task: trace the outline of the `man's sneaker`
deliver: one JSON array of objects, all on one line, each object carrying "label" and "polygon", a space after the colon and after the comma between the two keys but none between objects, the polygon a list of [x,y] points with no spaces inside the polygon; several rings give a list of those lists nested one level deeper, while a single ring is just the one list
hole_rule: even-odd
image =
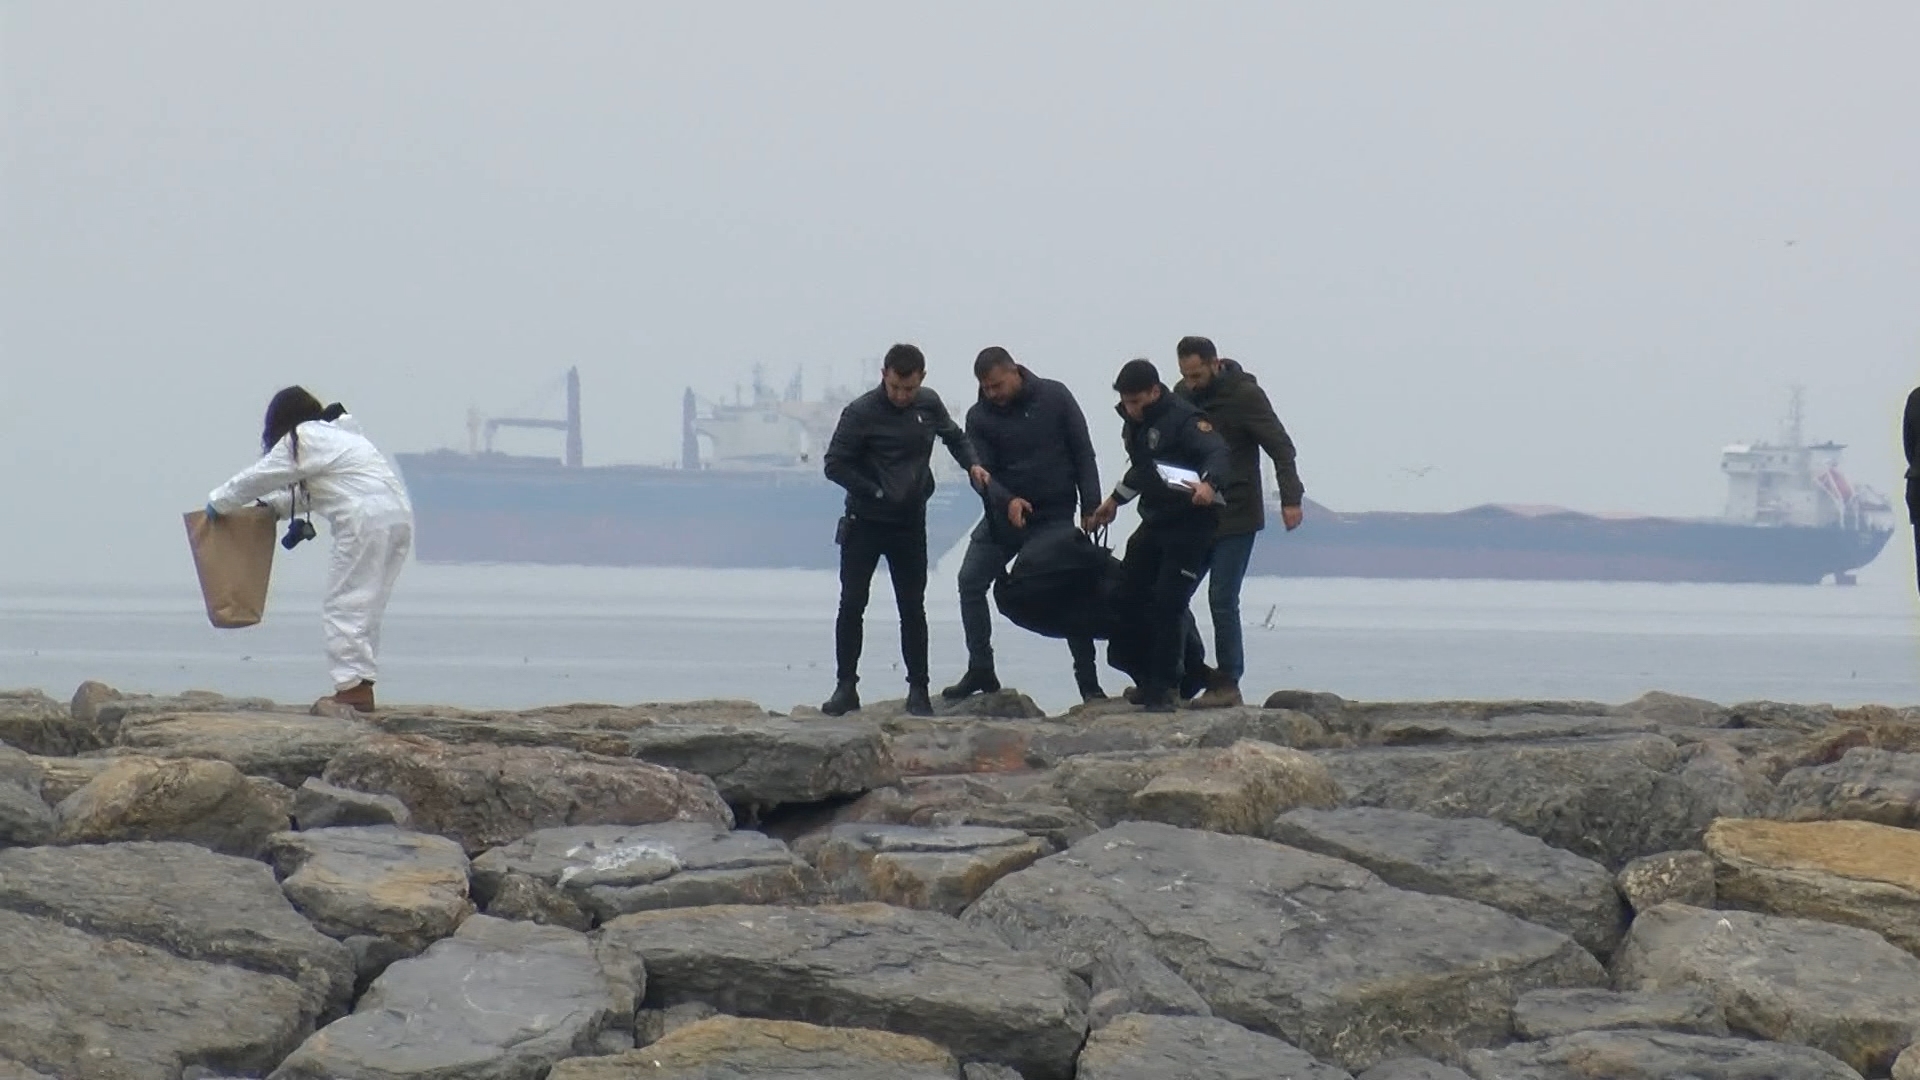
[{"label": "man's sneaker", "polygon": [[992,693],[1001,690],[1001,685],[994,671],[990,668],[970,668],[955,685],[944,688],[941,692],[943,698],[948,701],[957,701],[977,693]]},{"label": "man's sneaker", "polygon": [[1236,680],[1216,671],[1206,690],[1189,703],[1192,708],[1225,708],[1243,705],[1244,701]]},{"label": "man's sneaker", "polygon": [[910,715],[918,717],[930,717],[935,715],[929,696],[927,688],[924,684],[915,684],[910,687],[906,700],[906,712]]},{"label": "man's sneaker", "polygon": [[840,716],[852,711],[858,711],[861,707],[854,681],[844,680],[837,683],[834,693],[820,708],[823,713],[830,716]]}]

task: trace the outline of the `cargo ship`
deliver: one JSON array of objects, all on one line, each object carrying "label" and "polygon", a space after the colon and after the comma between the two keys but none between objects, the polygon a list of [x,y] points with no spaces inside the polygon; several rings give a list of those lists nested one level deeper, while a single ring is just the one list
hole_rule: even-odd
[{"label": "cargo ship", "polygon": [[[808,401],[797,373],[782,394],[772,390],[757,367],[750,396],[737,393],[733,402],[700,399],[689,387],[682,397],[681,457],[671,464],[585,464],[579,369],[566,371],[564,417],[483,417],[470,411],[468,448],[394,455],[415,506],[415,553],[420,562],[707,568],[826,569],[839,566],[834,534],[843,506],[844,491],[824,478],[820,458],[850,392],[832,389]],[[937,490],[928,507],[929,546],[936,559],[981,517],[982,501],[938,444],[934,458]],[[504,453],[493,449],[500,428],[546,429],[565,433],[561,457]]]},{"label": "cargo ship", "polygon": [[[1584,513],[1558,507],[1486,505],[1450,513],[1338,512],[1308,502],[1303,526],[1288,534],[1271,525],[1256,545],[1248,573],[1263,576],[1805,584],[1855,584],[1854,572],[1872,562],[1886,545],[1894,528],[1891,503],[1871,488],[1852,486],[1839,469],[1845,446],[1832,442],[1806,444],[1802,435],[1802,396],[1794,391],[1781,439],[1732,445],[1722,449],[1721,468],[1728,481],[1727,503],[1718,517],[1686,518]],[[1273,504],[1268,519],[1277,522],[1279,507]]]},{"label": "cargo ship", "polygon": [[[416,556],[424,562],[731,568],[835,569],[833,536],[843,492],[824,478],[819,459],[850,391],[831,389],[808,401],[797,373],[782,393],[774,391],[756,368],[751,393],[718,402],[684,391],[679,461],[664,465],[584,464],[578,369],[566,372],[565,417],[469,417],[469,447],[395,455],[416,505]],[[1852,486],[1841,472],[1842,444],[1804,442],[1796,390],[1783,437],[1725,447],[1720,458],[1729,493],[1720,516],[1696,518],[1584,513],[1556,507],[1489,505],[1453,512],[1340,512],[1309,502],[1304,526],[1288,534],[1277,528],[1278,505],[1270,507],[1269,528],[1254,549],[1251,575],[1294,577],[1847,584],[1884,549],[1893,529],[1892,504],[1869,488]],[[982,503],[941,447],[935,447],[937,490],[928,510],[929,551],[935,560],[962,538],[981,515]],[[554,457],[500,453],[492,445],[502,426],[564,432],[563,455]]]}]

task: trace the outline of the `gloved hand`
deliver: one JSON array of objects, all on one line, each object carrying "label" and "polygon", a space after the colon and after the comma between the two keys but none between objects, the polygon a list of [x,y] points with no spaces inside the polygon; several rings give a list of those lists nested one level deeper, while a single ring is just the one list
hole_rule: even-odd
[{"label": "gloved hand", "polygon": [[205,512],[206,518],[210,521],[217,521],[221,516],[210,500],[205,507]]}]

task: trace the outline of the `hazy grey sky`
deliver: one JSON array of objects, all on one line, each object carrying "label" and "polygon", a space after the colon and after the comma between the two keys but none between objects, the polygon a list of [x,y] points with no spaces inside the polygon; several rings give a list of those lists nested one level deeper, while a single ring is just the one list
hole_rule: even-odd
[{"label": "hazy grey sky", "polygon": [[680,389],[724,393],[757,363],[849,374],[897,339],[919,342],[950,402],[971,401],[970,357],[992,343],[1077,389],[1098,431],[1109,483],[1120,460],[1108,384],[1121,361],[1143,353],[1171,371],[1177,338],[1204,332],[1261,376],[1298,441],[1309,497],[1338,508],[1446,509],[1494,500],[1673,513],[1718,512],[1722,444],[1772,432],[1792,381],[1807,384],[1810,433],[1850,441],[1853,479],[1898,495],[1900,401],[1920,375],[1920,7],[1909,3],[1064,3],[82,5],[12,0],[0,5],[0,489],[10,511],[0,558],[7,580],[178,574],[186,563],[179,514],[253,457],[265,399],[289,381],[349,404],[390,452],[462,442],[466,409],[506,410],[572,363],[583,371],[588,460],[661,460],[676,453]]}]

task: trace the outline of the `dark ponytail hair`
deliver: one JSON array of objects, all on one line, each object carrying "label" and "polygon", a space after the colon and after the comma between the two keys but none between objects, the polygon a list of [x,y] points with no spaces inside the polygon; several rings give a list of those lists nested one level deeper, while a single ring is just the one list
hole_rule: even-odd
[{"label": "dark ponytail hair", "polygon": [[293,456],[297,459],[298,452],[297,425],[308,421],[325,419],[325,410],[319,400],[301,386],[291,386],[280,391],[273,397],[266,411],[262,435],[262,451],[269,452],[282,438],[293,435]]}]

